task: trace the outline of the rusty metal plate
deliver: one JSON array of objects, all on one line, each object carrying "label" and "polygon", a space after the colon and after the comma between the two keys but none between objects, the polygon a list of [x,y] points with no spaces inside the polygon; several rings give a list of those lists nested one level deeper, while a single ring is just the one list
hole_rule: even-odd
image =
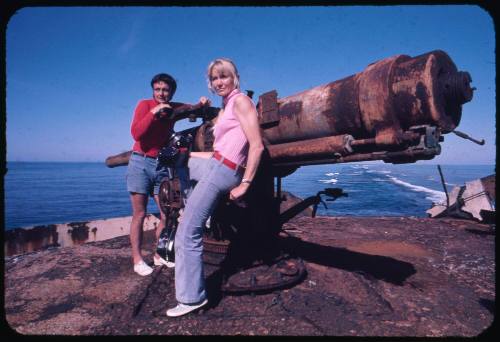
[{"label": "rusty metal plate", "polygon": [[221,286],[221,291],[225,293],[231,294],[250,292],[254,293],[271,291],[288,287],[296,284],[303,280],[306,275],[306,269],[302,260],[295,258],[285,258],[270,265],[266,264],[261,264],[241,271],[229,277],[225,283]]}]

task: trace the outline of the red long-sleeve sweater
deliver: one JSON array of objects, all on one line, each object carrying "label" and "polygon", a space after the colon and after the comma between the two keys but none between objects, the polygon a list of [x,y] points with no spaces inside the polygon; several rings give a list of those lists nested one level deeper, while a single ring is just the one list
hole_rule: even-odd
[{"label": "red long-sleeve sweater", "polygon": [[149,111],[160,103],[153,99],[140,100],[135,110],[133,120],[131,126],[131,134],[135,141],[132,150],[138,152],[143,153],[148,156],[156,158],[159,151],[167,142],[173,130],[174,122],[168,119],[158,119]]}]

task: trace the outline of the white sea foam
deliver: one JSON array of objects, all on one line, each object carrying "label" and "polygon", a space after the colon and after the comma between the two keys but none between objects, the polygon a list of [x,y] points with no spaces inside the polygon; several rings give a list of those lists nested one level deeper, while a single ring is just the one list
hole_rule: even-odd
[{"label": "white sea foam", "polygon": [[330,172],[332,173],[327,173],[324,175],[328,176],[332,176],[339,175],[339,173],[337,172]]},{"label": "white sea foam", "polygon": [[330,184],[331,183],[333,184],[338,182],[338,180],[334,178],[326,180],[320,180],[318,181],[326,184]]},{"label": "white sea foam", "polygon": [[384,174],[388,174],[392,173],[391,171],[387,170],[368,170],[365,172],[370,173]]},{"label": "white sea foam", "polygon": [[423,192],[427,194],[426,198],[434,203],[443,203],[445,200],[446,196],[444,192],[442,191],[438,191],[421,186],[415,185],[401,180],[395,177],[391,176],[387,176],[390,180],[396,184],[406,187],[413,191],[418,192]]},{"label": "white sea foam", "polygon": [[[436,177],[432,176],[429,176],[425,178],[428,180],[433,181],[437,181]],[[457,184],[453,183],[449,183],[445,181],[445,185],[452,186],[457,186]]]},{"label": "white sea foam", "polygon": [[354,164],[356,165],[352,165],[351,168],[358,169],[364,169],[366,170],[370,168],[366,165],[360,164]]}]

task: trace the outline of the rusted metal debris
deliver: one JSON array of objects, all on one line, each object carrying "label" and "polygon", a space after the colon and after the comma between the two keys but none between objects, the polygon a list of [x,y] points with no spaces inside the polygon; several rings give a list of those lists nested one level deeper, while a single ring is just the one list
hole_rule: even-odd
[{"label": "rusted metal debris", "polygon": [[426,211],[430,217],[444,217],[448,216],[453,217],[476,220],[484,223],[495,224],[496,209],[494,204],[496,196],[495,191],[496,175],[493,174],[486,177],[466,182],[464,186],[457,186],[453,188],[450,194],[446,192],[447,200],[446,204],[440,203],[434,203],[432,207]]},{"label": "rusted metal debris", "polygon": [[302,281],[306,274],[306,269],[301,259],[285,257],[278,260],[274,260],[270,263],[260,263],[249,268],[241,270],[231,275],[224,281],[221,287],[222,292],[228,294],[256,293],[274,291],[293,286]]}]

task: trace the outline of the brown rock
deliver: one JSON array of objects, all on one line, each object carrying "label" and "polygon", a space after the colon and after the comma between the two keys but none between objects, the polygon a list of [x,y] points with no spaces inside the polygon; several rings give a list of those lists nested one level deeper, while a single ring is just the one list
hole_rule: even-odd
[{"label": "brown rock", "polygon": [[[251,294],[232,296],[222,294],[214,277],[216,267],[207,265],[206,272],[210,301],[207,308],[196,313],[175,319],[167,318],[164,310],[175,305],[174,284],[174,269],[156,268],[151,276],[141,278],[132,271],[128,236],[66,248],[54,248],[5,259],[5,305],[6,319],[12,329],[22,334],[91,335],[296,335],[361,336],[474,336],[487,332],[493,321],[495,306],[495,231],[489,226],[465,220],[386,217],[357,218],[301,217],[286,223],[282,241],[296,256],[304,261],[308,274],[302,282],[288,289],[255,295]],[[153,251],[153,231],[145,234],[148,251]],[[146,261],[152,262],[152,253]]]}]

